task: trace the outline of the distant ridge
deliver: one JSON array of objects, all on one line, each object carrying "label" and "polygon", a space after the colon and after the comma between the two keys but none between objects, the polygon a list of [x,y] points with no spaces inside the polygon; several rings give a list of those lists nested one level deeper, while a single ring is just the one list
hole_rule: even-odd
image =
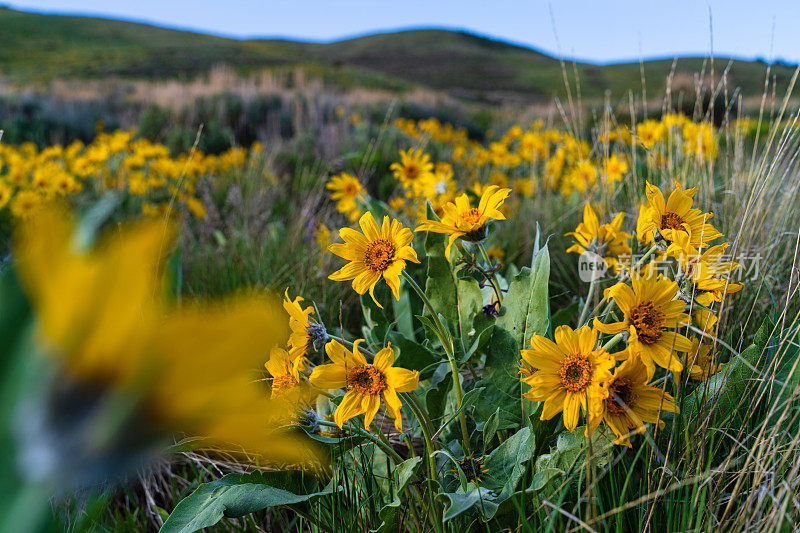
[{"label": "distant ridge", "polygon": [[[338,78],[354,77],[396,88],[420,85],[464,98],[494,101],[533,101],[565,94],[561,61],[537,50],[465,32],[435,29],[403,31],[370,35],[323,44],[276,39],[239,40],[133,22],[90,17],[38,14],[1,7],[0,15],[0,77],[18,81],[46,81],[53,78],[94,78],[108,76],[144,78],[192,77],[206,72],[216,65],[225,64],[244,72],[268,67],[310,65],[327,73],[338,73]],[[617,98],[642,91],[640,63],[604,65],[568,62],[568,77],[578,72],[582,99],[601,99],[607,91]],[[716,79],[731,61],[728,77],[729,94],[737,86],[745,98],[761,95],[767,66],[764,62],[714,58]],[[675,87],[694,98],[694,78],[703,69],[707,75],[711,66],[705,58],[682,58],[677,60],[673,79]],[[652,96],[662,95],[674,62],[670,58],[643,62],[647,93]],[[778,91],[786,88],[795,68],[781,63],[772,66],[770,75],[778,82]]]}]

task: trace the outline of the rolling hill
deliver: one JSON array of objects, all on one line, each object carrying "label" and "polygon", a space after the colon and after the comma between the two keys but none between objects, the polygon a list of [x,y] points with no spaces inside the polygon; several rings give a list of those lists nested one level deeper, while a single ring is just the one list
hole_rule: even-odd
[{"label": "rolling hill", "polygon": [[[194,77],[224,63],[243,72],[272,67],[296,65],[312,65],[322,72],[337,74],[339,79],[350,76],[395,88],[419,85],[446,92],[459,97],[489,101],[531,101],[563,94],[565,90],[561,61],[535,50],[466,33],[444,30],[415,30],[373,35],[324,44],[262,39],[238,40],[123,21],[88,17],[37,14],[0,7],[0,74],[4,79],[25,82],[45,81],[55,78],[95,78],[113,75],[128,78]],[[616,97],[623,97],[630,91],[642,93],[640,63],[601,65],[566,63],[568,75],[578,72],[583,98],[600,98],[608,91]],[[762,94],[767,67],[766,63],[714,58],[717,75],[730,64],[729,87],[739,87],[745,97]],[[673,67],[673,60],[650,60],[642,64],[648,95],[664,94],[665,82]],[[674,78],[679,87],[693,96],[694,76],[709,65],[704,58],[682,58],[677,60]],[[795,67],[779,64],[772,66],[771,74],[778,83],[778,91],[787,86]]]}]

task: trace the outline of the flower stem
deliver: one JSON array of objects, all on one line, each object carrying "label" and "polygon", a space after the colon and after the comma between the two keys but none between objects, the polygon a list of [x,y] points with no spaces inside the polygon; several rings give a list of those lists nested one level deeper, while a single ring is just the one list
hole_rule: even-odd
[{"label": "flower stem", "polygon": [[[402,275],[419,296],[430,313],[438,334],[439,338],[443,345],[450,365],[453,381],[453,388],[458,406],[460,409],[463,401],[463,392],[459,378],[460,374],[455,358],[453,342],[449,332],[442,323],[437,313],[432,304],[424,292],[409,274],[403,271]],[[466,454],[470,451],[468,426],[463,408],[459,414],[460,423],[462,435],[462,446]]]},{"label": "flower stem", "polygon": [[[377,436],[352,424],[348,424],[347,430],[366,438],[375,444],[394,461],[398,465],[403,462],[402,457],[386,442]],[[326,420],[319,420],[318,425],[325,427],[340,429],[337,424]]]},{"label": "flower stem", "polygon": [[[432,483],[438,482],[438,476],[434,452],[435,451],[433,442],[431,438],[431,423],[429,418],[413,393],[400,393],[401,396],[412,411],[420,425],[425,443],[426,449],[426,457],[429,469],[429,481]],[[441,524],[440,512],[437,504],[435,498],[436,491],[433,485],[429,485],[431,500],[431,504],[434,515],[433,520],[438,532],[439,530],[438,524]]]},{"label": "flower stem", "polygon": [[[491,282],[499,303],[502,305],[503,297],[497,277],[496,272],[492,272],[490,279],[490,283]],[[490,258],[483,242],[477,243],[486,264],[488,268],[491,270],[493,266]]]},{"label": "flower stem", "polygon": [[625,332],[620,332],[607,341],[602,347],[603,350],[607,351],[623,338]]},{"label": "flower stem", "polygon": [[632,270],[637,269],[644,264],[645,261],[654,253],[659,249],[659,244],[654,244],[637,262],[632,268]]},{"label": "flower stem", "polygon": [[588,316],[589,311],[592,300],[593,301],[596,288],[597,284],[597,280],[593,278],[590,283],[589,291],[581,312],[578,322],[578,327],[583,326]]}]

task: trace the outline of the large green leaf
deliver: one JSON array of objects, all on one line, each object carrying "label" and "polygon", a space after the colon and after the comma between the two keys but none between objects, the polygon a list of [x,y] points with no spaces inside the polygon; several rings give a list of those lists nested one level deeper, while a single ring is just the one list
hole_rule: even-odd
[{"label": "large green leaf", "polygon": [[[534,448],[534,436],[529,427],[523,427],[494,450],[485,460],[485,464],[488,470],[484,477],[482,485],[504,496],[508,496],[512,494],[524,473],[527,463],[530,459]],[[502,501],[498,496],[497,500]]]},{"label": "large green leaf", "polygon": [[394,362],[394,366],[420,371],[422,380],[430,377],[435,369],[437,364],[441,362],[440,357],[424,346],[408,338],[404,335],[398,332],[390,332],[388,337],[393,346],[399,350],[399,354]]},{"label": "large green leaf", "polygon": [[191,494],[179,503],[161,528],[160,533],[189,533],[215,525],[225,517],[238,517],[271,507],[303,503],[332,493],[333,489],[329,487],[320,490],[318,484],[310,475],[292,471],[280,472],[256,472],[248,474],[229,474],[216,481],[202,484]]},{"label": "large green leaf", "polygon": [[479,485],[471,484],[467,486],[465,491],[460,489],[454,492],[441,494],[448,501],[443,520],[449,520],[470,509],[475,507],[485,519],[491,519],[498,510],[499,505],[515,494],[517,485],[524,474],[534,449],[534,438],[529,427],[523,427],[499,446],[488,456],[484,459],[484,463],[488,470],[481,479]]},{"label": "large green leaf", "polygon": [[[557,439],[556,447],[547,454],[540,455],[535,463],[533,480],[528,490],[541,491],[554,482],[558,482],[562,478],[579,470],[586,458],[586,452],[588,443],[584,426],[579,426],[572,433],[565,431],[560,434]],[[605,426],[601,426],[591,435],[592,449],[591,460],[596,468],[603,468],[608,464],[613,450],[613,433]]]},{"label": "large green leaf", "polygon": [[480,401],[476,405],[475,413],[478,420],[485,420],[499,408],[500,413],[499,429],[518,427],[523,422],[522,410],[521,389],[518,370],[521,359],[520,350],[527,346],[533,333],[543,335],[547,333],[550,321],[548,290],[550,266],[549,252],[546,245],[535,252],[532,263],[532,269],[524,268],[512,279],[503,303],[503,310],[497,320],[488,346],[483,378],[480,383],[486,390]]},{"label": "large green leaf", "polygon": [[483,509],[484,513],[490,513],[493,515],[497,508],[497,504],[492,499],[492,494],[488,489],[481,487],[475,487],[465,493],[460,492],[450,493],[444,493],[439,496],[447,502],[443,516],[443,521],[448,521],[476,506]]},{"label": "large green leaf", "polygon": [[380,533],[388,533],[392,531],[397,531],[399,527],[398,520],[398,512],[402,504],[402,500],[400,496],[413,478],[418,470],[423,460],[419,457],[412,457],[399,465],[393,470],[392,475],[393,489],[396,495],[394,499],[388,503],[380,510],[379,515],[383,522],[377,530]]}]

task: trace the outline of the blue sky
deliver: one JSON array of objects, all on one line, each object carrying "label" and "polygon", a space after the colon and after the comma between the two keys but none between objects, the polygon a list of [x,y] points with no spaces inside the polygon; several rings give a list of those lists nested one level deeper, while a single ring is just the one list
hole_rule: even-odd
[{"label": "blue sky", "polygon": [[317,41],[328,41],[361,34],[411,27],[439,27],[460,28],[530,46],[558,55],[597,62],[610,62],[643,58],[688,55],[706,55],[713,49],[714,55],[733,55],[746,58],[780,59],[794,63],[800,63],[800,0],[717,0],[702,2],[687,0],[650,1],[576,0],[234,0],[8,0],[10,7],[45,12],[88,14],[135,20],[234,37],[278,36]]}]

